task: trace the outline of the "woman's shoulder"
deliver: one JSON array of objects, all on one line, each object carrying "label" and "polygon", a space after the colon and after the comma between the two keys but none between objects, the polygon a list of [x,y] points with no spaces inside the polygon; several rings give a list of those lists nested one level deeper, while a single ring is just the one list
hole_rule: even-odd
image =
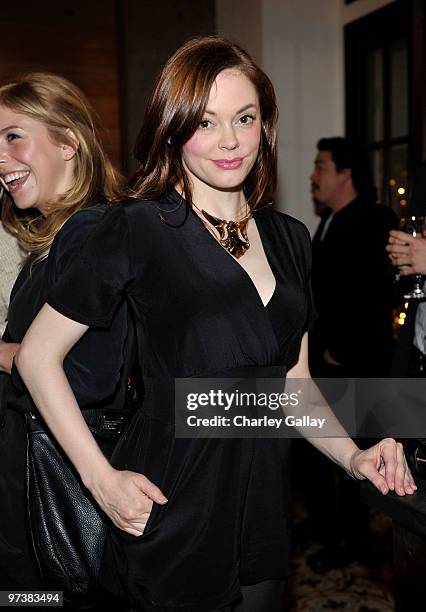
[{"label": "woman's shoulder", "polygon": [[83,208],[73,213],[64,223],[55,238],[60,238],[66,234],[80,230],[84,231],[85,228],[91,227],[97,224],[108,210],[107,204],[97,204],[95,205]]},{"label": "woman's shoulder", "polygon": [[285,224],[292,229],[299,232],[304,233],[309,233],[309,232],[305,224],[300,220],[288,214],[274,209],[271,211],[277,221]]},{"label": "woman's shoulder", "polygon": [[[157,199],[129,200],[123,202],[117,206],[117,215],[123,214],[126,218],[125,223],[119,218],[116,219],[117,223],[122,222],[133,239],[139,241],[143,238],[147,246],[169,231],[171,227],[173,229],[184,227],[188,216],[189,209],[186,201],[178,196],[176,198],[173,192],[172,194],[167,194]],[[112,222],[110,227],[115,226]],[[120,213],[118,209],[122,209]]]},{"label": "woman's shoulder", "polygon": [[298,240],[304,243],[311,242],[310,234],[308,229],[304,223],[298,219],[288,214],[272,208],[268,208],[259,211],[259,212],[255,214],[262,218],[268,219],[271,224],[280,231],[281,231],[291,238]]},{"label": "woman's shoulder", "polygon": [[116,206],[121,209],[127,217],[140,216],[144,216],[148,217],[153,215],[158,214],[158,209],[160,205],[160,200],[133,199],[129,199],[121,202]]},{"label": "woman's shoulder", "polygon": [[123,201],[117,205],[117,208],[122,210],[125,215],[129,220],[138,219],[144,219],[146,222],[151,220],[156,221],[161,220],[164,215],[168,216],[169,213],[173,213],[181,209],[185,209],[185,200],[181,199],[177,200],[166,194],[166,195],[157,199],[133,199]]},{"label": "woman's shoulder", "polygon": [[64,223],[55,236],[48,257],[49,261],[57,260],[63,257],[65,253],[80,248],[84,243],[89,235],[98,225],[108,210],[107,206],[103,204],[97,204],[92,206],[81,209],[72,214]]}]

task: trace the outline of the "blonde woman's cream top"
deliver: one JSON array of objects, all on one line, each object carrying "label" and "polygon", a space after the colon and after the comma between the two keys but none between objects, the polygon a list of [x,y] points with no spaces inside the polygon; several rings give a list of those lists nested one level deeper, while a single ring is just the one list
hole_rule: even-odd
[{"label": "blonde woman's cream top", "polygon": [[19,248],[17,241],[12,235],[6,232],[0,222],[0,337],[3,333],[6,325],[7,313],[10,295],[12,287],[17,277],[24,254]]}]

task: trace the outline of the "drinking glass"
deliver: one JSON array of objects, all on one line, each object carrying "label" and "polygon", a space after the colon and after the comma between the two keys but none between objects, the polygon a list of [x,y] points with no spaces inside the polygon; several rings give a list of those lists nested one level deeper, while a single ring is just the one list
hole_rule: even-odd
[{"label": "drinking glass", "polygon": [[[426,228],[426,216],[411,216],[407,217],[401,218],[400,223],[400,230],[409,234],[415,237],[423,235],[423,232]],[[414,289],[403,295],[405,299],[422,299],[426,298],[426,295],[422,288],[423,282],[422,274],[417,274],[413,274],[414,280]]]}]

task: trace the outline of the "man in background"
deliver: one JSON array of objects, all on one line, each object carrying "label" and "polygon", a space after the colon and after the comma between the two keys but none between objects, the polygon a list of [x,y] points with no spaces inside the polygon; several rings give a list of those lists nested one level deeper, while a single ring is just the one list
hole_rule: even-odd
[{"label": "man in background", "polygon": [[[315,201],[331,212],[323,216],[313,240],[312,287],[318,317],[310,334],[310,364],[312,376],[322,378],[360,378],[388,376],[392,357],[393,341],[392,326],[393,274],[385,248],[390,230],[398,226],[396,215],[388,208],[377,204],[377,196],[367,152],[358,143],[346,138],[322,138],[318,143],[313,172],[310,178],[312,195]],[[354,560],[361,561],[368,559],[370,542],[369,509],[359,501],[359,489],[356,483],[352,482],[308,449],[306,455],[313,483],[318,483],[309,494],[307,505],[316,511],[309,513],[324,548],[307,559],[312,568],[319,572],[346,565]]]},{"label": "man in background", "polygon": [[388,208],[377,204],[377,195],[367,153],[358,143],[346,138],[322,138],[317,145],[318,151],[314,163],[314,170],[310,178],[313,198],[331,210],[331,214],[322,222],[313,239],[312,285],[318,318],[311,337],[311,367],[314,376],[333,377],[379,377],[388,375],[392,356],[392,271],[385,249],[390,230],[397,227],[397,216]]}]

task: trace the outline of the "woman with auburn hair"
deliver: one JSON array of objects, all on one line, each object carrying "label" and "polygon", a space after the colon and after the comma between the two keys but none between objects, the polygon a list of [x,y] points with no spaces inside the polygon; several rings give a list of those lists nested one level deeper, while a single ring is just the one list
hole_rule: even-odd
[{"label": "woman with auburn hair", "polygon": [[[214,611],[279,612],[288,560],[288,440],[240,437],[235,430],[227,439],[202,434],[174,436],[175,417],[186,413],[176,391],[183,378],[187,389],[200,391],[200,378],[251,380],[289,377],[309,378],[306,335],[314,314],[309,286],[310,242],[306,227],[291,217],[271,210],[276,180],[276,103],[271,81],[239,46],[216,36],[189,41],[170,58],[160,75],[149,102],[136,149],[140,164],[130,200],[113,208],[88,241],[79,258],[52,291],[17,354],[17,365],[38,407],[83,480],[112,523],[103,569],[103,585],[130,600],[132,607],[143,610],[199,612]],[[91,326],[107,327],[116,308],[126,298],[137,320],[138,341],[145,386],[145,400],[114,451],[112,467],[101,454],[85,424],[62,372],[61,359]],[[347,436],[339,439],[315,438],[311,442],[357,479],[369,478],[384,493],[394,488],[400,496],[416,490],[400,445],[388,439],[363,452]],[[151,494],[145,495],[147,479],[161,488],[152,506]],[[41,343],[44,357],[36,354]]]},{"label": "woman with auburn hair", "polygon": [[[45,73],[33,73],[0,88],[0,168],[2,221],[28,255],[12,290],[6,330],[0,348],[1,389],[0,415],[0,583],[2,588],[43,588],[33,558],[32,547],[27,539],[24,479],[26,445],[23,414],[36,410],[27,391],[20,388],[19,376],[12,369],[13,358],[27,330],[45,301],[48,294],[65,272],[90,233],[102,218],[108,206],[121,197],[121,177],[113,168],[102,148],[94,124],[94,114],[85,97],[77,87],[62,77]],[[64,367],[81,408],[97,409],[112,404],[123,385],[120,376],[127,336],[127,310],[124,304],[117,311],[107,332],[93,329],[65,358]],[[43,354],[42,342],[37,348],[38,358]]]}]

